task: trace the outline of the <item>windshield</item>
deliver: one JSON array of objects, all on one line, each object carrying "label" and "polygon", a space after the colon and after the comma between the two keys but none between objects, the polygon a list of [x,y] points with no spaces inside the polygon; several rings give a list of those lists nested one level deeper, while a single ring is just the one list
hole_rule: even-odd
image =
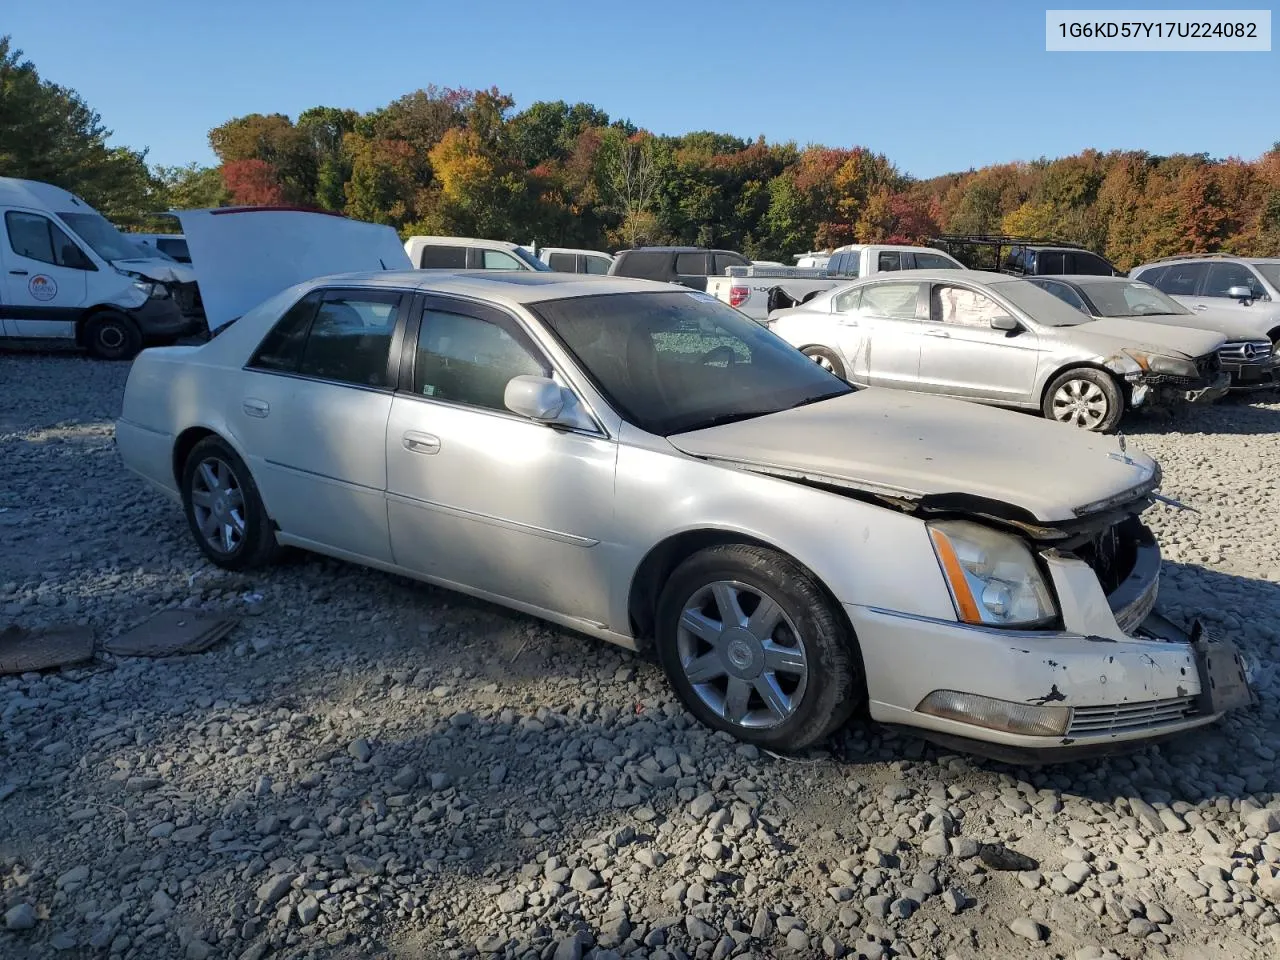
[{"label": "windshield", "polygon": [[61,212],[57,215],[103,259],[109,261],[147,257],[154,257],[154,252],[141,247],[140,243],[130,239],[98,213]]},{"label": "windshield", "polygon": [[1267,282],[1274,290],[1280,291],[1280,263],[1272,262],[1257,262],[1255,261],[1250,264]]},{"label": "windshield", "polygon": [[164,260],[173,262],[177,262],[175,258],[166,253],[157,246],[151,245],[143,241],[134,241],[136,247],[140,250],[143,257]]},{"label": "windshield", "polygon": [[529,306],[557,336],[622,416],[647,432],[663,436],[759,416],[851,392],[852,388],[761,326],[715,298],[699,292],[662,292],[600,295],[547,301]]},{"label": "windshield", "polygon": [[1114,318],[1189,314],[1193,312],[1180,305],[1165,294],[1146,283],[1136,281],[1122,282],[1093,282],[1081,280],[1076,284],[1093,303],[1099,315],[1103,317]]},{"label": "windshield", "polygon": [[538,271],[549,272],[554,272],[551,267],[533,255],[523,248],[518,247],[510,251],[516,256],[533,269]]},{"label": "windshield", "polygon": [[992,291],[1003,296],[1028,315],[1034,322],[1047,326],[1073,326],[1088,322],[1092,319],[1029,281],[1021,279],[1010,279],[1001,281],[993,281],[989,284]]}]

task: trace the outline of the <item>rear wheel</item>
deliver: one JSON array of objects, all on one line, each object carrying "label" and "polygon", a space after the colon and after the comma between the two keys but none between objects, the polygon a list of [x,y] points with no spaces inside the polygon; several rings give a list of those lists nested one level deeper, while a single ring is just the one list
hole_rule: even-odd
[{"label": "rear wheel", "polygon": [[1041,410],[1046,418],[1095,432],[1110,433],[1116,428],[1124,411],[1124,397],[1119,386],[1111,376],[1099,370],[1084,367],[1066,371],[1053,380],[1045,392]]},{"label": "rear wheel", "polygon": [[806,571],[788,557],[768,549],[743,544],[708,548],[690,557],[673,572],[658,602],[657,651],[668,678],[687,708],[704,724],[772,750],[797,750],[819,741],[845,722],[856,705],[862,685],[860,662],[853,637],[824,590]]},{"label": "rear wheel", "polygon": [[189,527],[201,550],[210,561],[226,569],[242,570],[265,565],[274,559],[279,549],[266,511],[249,470],[232,448],[219,437],[211,436],[198,442],[189,455],[183,468],[181,492]]},{"label": "rear wheel", "polygon": [[90,353],[97,358],[107,360],[130,360],[142,349],[143,339],[140,330],[131,318],[117,311],[104,311],[96,314],[89,319],[84,332],[84,342]]},{"label": "rear wheel", "polygon": [[836,353],[828,348],[819,346],[810,346],[803,348],[802,352],[824,369],[843,379],[845,375],[845,369],[842,361]]}]

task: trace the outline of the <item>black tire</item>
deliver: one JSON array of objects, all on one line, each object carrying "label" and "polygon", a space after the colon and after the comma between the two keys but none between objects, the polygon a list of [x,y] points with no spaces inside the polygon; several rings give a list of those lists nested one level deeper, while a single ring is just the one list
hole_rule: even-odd
[{"label": "black tire", "polygon": [[[850,629],[821,585],[793,560],[771,549],[734,543],[708,548],[688,558],[673,571],[659,598],[656,622],[656,653],[672,685],[685,706],[700,722],[753,744],[776,751],[796,751],[818,742],[845,723],[859,702],[865,689],[860,656]],[[727,643],[722,635],[717,647],[681,625],[687,607],[727,586],[740,587],[738,609],[748,616],[760,610],[765,596],[782,612],[776,626],[766,630],[771,653],[765,655],[763,646],[753,646],[744,654],[729,645],[748,646],[740,637],[750,631],[738,629]],[[742,676],[722,675],[724,694],[719,693],[721,676],[696,685],[687,670],[713,654],[730,670],[742,669]],[[781,670],[749,676],[779,651],[803,662],[807,673],[802,681],[794,674]],[[730,709],[729,683],[747,684],[742,722],[725,717]],[[789,711],[771,711],[758,683],[770,684],[789,702]],[[707,699],[722,698],[719,710]],[[746,600],[756,592],[755,604]]]},{"label": "black tire", "polygon": [[[221,437],[209,436],[198,442],[187,457],[182,473],[181,495],[189,527],[202,553],[213,563],[226,569],[238,571],[264,566],[273,561],[279,552],[272,525],[250,472],[236,452]],[[229,476],[240,496],[229,495],[230,485],[225,488],[221,504],[197,504],[215,485],[208,482],[211,475],[219,480]],[[207,532],[211,526],[218,531],[212,536]],[[228,536],[223,536],[229,526],[233,532]]]},{"label": "black tire", "polygon": [[[1052,380],[1045,391],[1042,403],[1042,413],[1045,418],[1100,433],[1113,433],[1125,412],[1125,397],[1118,383],[1107,372],[1087,367],[1079,367],[1064,371]],[[1101,406],[1096,405],[1100,398]]]},{"label": "black tire", "polygon": [[845,370],[842,360],[834,351],[822,346],[806,346],[801,350],[805,355],[833,374],[843,379],[845,378]]},{"label": "black tire", "polygon": [[143,347],[143,337],[136,323],[128,316],[117,311],[102,311],[92,316],[85,327],[84,342],[91,355],[102,360],[132,360]]}]

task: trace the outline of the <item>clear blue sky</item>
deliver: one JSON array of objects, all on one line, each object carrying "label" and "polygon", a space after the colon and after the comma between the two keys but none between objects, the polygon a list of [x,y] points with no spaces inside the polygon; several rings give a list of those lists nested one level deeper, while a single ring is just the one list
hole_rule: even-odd
[{"label": "clear blue sky", "polygon": [[315,104],[368,110],[426,85],[499,88],[515,97],[518,109],[540,99],[590,102],[653,132],[673,134],[705,129],[779,141],[865,146],[884,153],[908,174],[927,176],[989,163],[1068,154],[1090,147],[1256,157],[1280,137],[1280,52],[1236,54],[1167,53],[1085,54],[1044,52],[1044,9],[1068,3],[842,0],[562,2],[435,0],[225,0],[221,2],[60,0],[52,4],[9,0],[1,26],[47,78],[75,89],[101,114],[116,143],[149,148],[152,163],[212,162],[206,131],[232,117],[252,112],[296,114]]}]

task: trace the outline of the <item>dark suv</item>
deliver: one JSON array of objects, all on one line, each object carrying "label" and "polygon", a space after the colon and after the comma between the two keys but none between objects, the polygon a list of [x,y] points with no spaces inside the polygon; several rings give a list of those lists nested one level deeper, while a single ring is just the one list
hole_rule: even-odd
[{"label": "dark suv", "polygon": [[959,235],[934,238],[932,242],[953,255],[970,268],[996,271],[1022,276],[1088,275],[1121,276],[1121,272],[1107,260],[1077,244],[1061,241],[1003,236]]},{"label": "dark suv", "polygon": [[644,247],[618,252],[609,271],[609,275],[678,283],[699,290],[706,290],[708,276],[724,276],[727,268],[733,266],[751,266],[751,261],[738,252],[692,247],[673,247]]}]

